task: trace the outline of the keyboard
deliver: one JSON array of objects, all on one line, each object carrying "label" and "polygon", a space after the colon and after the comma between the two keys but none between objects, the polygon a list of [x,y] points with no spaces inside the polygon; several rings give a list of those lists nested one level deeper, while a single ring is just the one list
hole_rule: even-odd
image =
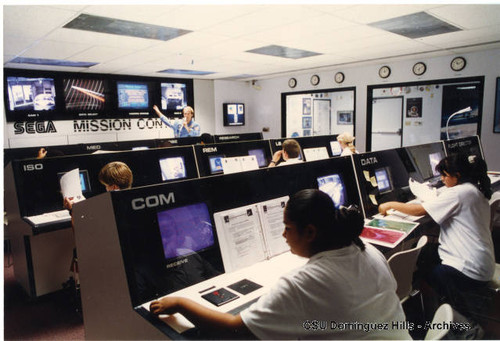
[{"label": "keyboard", "polygon": [[49,212],[34,216],[23,217],[30,222],[36,227],[43,225],[64,222],[71,222],[71,216],[68,210],[64,209],[64,210]]}]

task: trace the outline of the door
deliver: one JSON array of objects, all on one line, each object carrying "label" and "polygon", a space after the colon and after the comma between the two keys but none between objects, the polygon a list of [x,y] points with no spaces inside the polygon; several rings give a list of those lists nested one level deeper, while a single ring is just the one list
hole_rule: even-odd
[{"label": "door", "polygon": [[313,136],[326,135],[330,135],[330,130],[331,108],[331,101],[326,99],[320,100],[315,99],[313,102]]},{"label": "door", "polygon": [[372,101],[372,114],[371,137],[371,151],[376,151],[380,150],[398,148],[402,146],[403,97],[392,97],[390,98],[374,98]]}]

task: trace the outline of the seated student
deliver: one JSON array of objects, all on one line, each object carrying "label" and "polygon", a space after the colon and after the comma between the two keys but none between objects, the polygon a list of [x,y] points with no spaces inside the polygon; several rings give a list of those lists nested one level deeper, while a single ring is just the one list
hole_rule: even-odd
[{"label": "seated student", "polygon": [[[308,263],[283,276],[270,291],[249,307],[237,315],[218,312],[181,297],[166,297],[151,303],[151,312],[155,314],[171,314],[179,312],[197,326],[220,335],[225,332],[232,338],[247,336],[263,339],[362,339],[411,339],[408,330],[393,327],[393,321],[405,322],[405,316],[396,291],[397,284],[384,257],[375,247],[363,244],[359,237],[363,227],[363,217],[356,208],[342,208],[338,210],[328,195],[316,189],[305,189],[292,196],[285,207],[283,235],[295,255],[309,258]],[[327,327],[323,330],[311,328],[309,322],[314,319],[327,321]]]},{"label": "seated student", "polygon": [[[128,189],[132,187],[133,177],[132,171],[130,169],[125,163],[119,161],[115,161],[107,164],[101,169],[98,175],[98,180],[106,187],[106,191],[110,191]],[[71,211],[74,203],[73,198],[69,198],[65,197],[63,205],[67,209]]]},{"label": "seated student", "polygon": [[282,150],[276,151],[273,156],[272,160],[269,165],[269,167],[273,167],[277,165],[288,165],[303,162],[299,159],[300,155],[300,145],[296,140],[292,139],[286,139],[282,145]]},{"label": "seated student", "polygon": [[203,133],[202,135],[201,133],[201,139],[200,144],[203,145],[210,144],[214,143],[213,136],[211,134],[207,133]]},{"label": "seated student", "polygon": [[468,157],[464,155],[457,154],[448,156],[440,161],[436,167],[440,174],[443,182],[446,186],[436,198],[419,204],[412,204],[396,202],[387,202],[379,205],[379,211],[384,215],[391,208],[407,214],[418,216],[427,214],[440,225],[439,245],[436,252],[430,253],[424,249],[422,255],[427,255],[426,268],[421,269],[427,283],[446,301],[465,316],[470,317],[469,307],[464,292],[474,292],[483,289],[492,278],[495,270],[495,263],[492,238],[490,230],[490,209],[488,200],[492,195],[490,179],[487,175],[487,166],[483,160],[475,156]]},{"label": "seated student", "polygon": [[184,117],[182,120],[178,119],[170,120],[160,112],[159,108],[154,104],[153,108],[155,112],[162,122],[174,130],[174,136],[179,137],[200,136],[200,125],[194,121],[194,109],[189,106],[184,107],[182,111]]},{"label": "seated student", "polygon": [[343,132],[343,133],[337,136],[337,140],[341,146],[342,150],[341,156],[356,154],[358,153],[353,143],[355,137],[354,137],[348,132]]}]

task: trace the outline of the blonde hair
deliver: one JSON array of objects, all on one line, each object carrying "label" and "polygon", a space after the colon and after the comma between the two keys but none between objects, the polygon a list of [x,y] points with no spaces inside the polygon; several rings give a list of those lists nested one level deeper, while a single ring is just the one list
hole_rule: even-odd
[{"label": "blonde hair", "polygon": [[117,161],[106,164],[100,171],[98,177],[100,182],[104,185],[117,185],[121,189],[126,189],[131,188],[133,180],[133,176],[132,172],[128,166],[122,162]]},{"label": "blonde hair", "polygon": [[191,113],[191,116],[192,114],[194,118],[194,110],[191,106],[187,106],[183,108],[182,112],[183,114],[186,113]]},{"label": "blonde hair", "polygon": [[348,132],[343,132],[343,133],[337,136],[337,141],[344,143],[354,154],[356,151],[356,149],[353,143],[355,137],[354,137]]}]

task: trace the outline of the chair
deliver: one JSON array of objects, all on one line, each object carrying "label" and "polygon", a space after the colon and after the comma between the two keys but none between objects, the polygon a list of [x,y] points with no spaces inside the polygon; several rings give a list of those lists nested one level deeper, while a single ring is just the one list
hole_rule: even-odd
[{"label": "chair", "polygon": [[[450,304],[444,303],[437,309],[435,313],[432,321],[432,325],[437,324],[441,324],[453,322],[454,313]],[[430,328],[427,332],[423,340],[439,340],[444,338],[448,333],[450,329],[448,328],[444,328],[440,329],[436,328]]]},{"label": "chair", "polygon": [[397,295],[403,304],[410,296],[414,296],[412,292],[413,273],[415,271],[417,259],[421,250],[426,244],[428,239],[427,236],[422,236],[419,240],[415,248],[395,253],[388,259],[388,263],[392,271],[397,283]]}]

